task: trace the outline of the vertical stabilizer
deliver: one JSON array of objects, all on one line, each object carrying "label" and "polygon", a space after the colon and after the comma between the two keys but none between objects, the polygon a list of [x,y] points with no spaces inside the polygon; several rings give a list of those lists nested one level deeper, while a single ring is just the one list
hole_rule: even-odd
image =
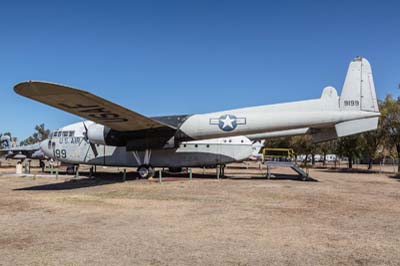
[{"label": "vertical stabilizer", "polygon": [[11,148],[11,140],[10,136],[6,135],[3,135],[0,139],[0,143],[1,143],[4,149],[6,149],[6,150]]},{"label": "vertical stabilizer", "polygon": [[347,111],[364,111],[379,112],[375,89],[371,67],[368,61],[364,58],[360,57],[357,57],[350,63],[340,98],[340,109]]}]

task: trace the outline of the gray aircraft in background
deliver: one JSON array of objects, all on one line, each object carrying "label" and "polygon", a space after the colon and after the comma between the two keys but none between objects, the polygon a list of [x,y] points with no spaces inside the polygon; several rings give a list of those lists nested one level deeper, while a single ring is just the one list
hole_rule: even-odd
[{"label": "gray aircraft in background", "polygon": [[10,136],[6,135],[3,135],[0,139],[0,141],[3,147],[4,148],[0,150],[0,155],[2,155],[7,159],[16,159],[20,160],[29,159],[35,159],[44,160],[45,156],[43,152],[40,147],[40,143],[33,144],[31,145],[17,146],[12,143]]},{"label": "gray aircraft in background", "polygon": [[49,138],[40,144],[41,149],[46,156],[70,164],[80,164],[137,167],[140,177],[148,177],[154,174],[153,167],[171,167],[169,168],[219,165],[246,159],[252,155],[252,140],[263,139],[273,137],[303,134],[311,134],[315,142],[338,138],[376,129],[380,114],[378,108],[371,68],[369,63],[365,58],[357,57],[350,63],[340,97],[334,87],[326,87],[319,99],[244,108],[204,114],[168,116],[162,117],[147,117],[85,91],[58,84],[36,81],[28,81],[17,84],[14,88],[15,92],[26,97],[79,116],[88,120],[60,128],[52,132]]}]

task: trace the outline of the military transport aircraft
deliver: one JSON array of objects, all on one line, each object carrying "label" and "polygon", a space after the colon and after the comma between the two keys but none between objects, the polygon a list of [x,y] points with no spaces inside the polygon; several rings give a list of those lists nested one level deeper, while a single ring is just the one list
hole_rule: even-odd
[{"label": "military transport aircraft", "polygon": [[340,98],[333,87],[326,87],[319,99],[244,108],[204,114],[168,116],[162,117],[147,117],[85,91],[57,84],[37,81],[29,81],[16,84],[14,89],[18,94],[76,115],[89,120],[64,127],[51,133],[49,139],[41,143],[41,148],[46,155],[66,163],[115,166],[138,167],[138,172],[141,177],[148,177],[154,174],[153,167],[183,167],[219,165],[248,158],[252,152],[252,140],[281,136],[303,134],[312,134],[314,141],[323,141],[376,129],[380,114],[378,108],[371,68],[366,58],[358,57],[350,62]]}]

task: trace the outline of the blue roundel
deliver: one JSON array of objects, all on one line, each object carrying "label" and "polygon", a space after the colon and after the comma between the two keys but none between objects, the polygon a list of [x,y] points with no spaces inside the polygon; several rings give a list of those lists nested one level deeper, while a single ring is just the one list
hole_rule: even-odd
[{"label": "blue roundel", "polygon": [[233,131],[237,126],[237,117],[233,115],[226,114],[219,117],[219,121],[218,125],[221,130],[229,132],[229,131]]}]

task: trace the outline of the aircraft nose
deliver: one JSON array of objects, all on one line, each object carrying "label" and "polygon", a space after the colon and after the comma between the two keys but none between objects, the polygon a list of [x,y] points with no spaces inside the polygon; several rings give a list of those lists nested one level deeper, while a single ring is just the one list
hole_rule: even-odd
[{"label": "aircraft nose", "polygon": [[49,153],[50,155],[49,143],[49,139],[45,139],[47,140],[43,140],[40,144],[40,148],[42,151],[46,156],[50,156]]}]

